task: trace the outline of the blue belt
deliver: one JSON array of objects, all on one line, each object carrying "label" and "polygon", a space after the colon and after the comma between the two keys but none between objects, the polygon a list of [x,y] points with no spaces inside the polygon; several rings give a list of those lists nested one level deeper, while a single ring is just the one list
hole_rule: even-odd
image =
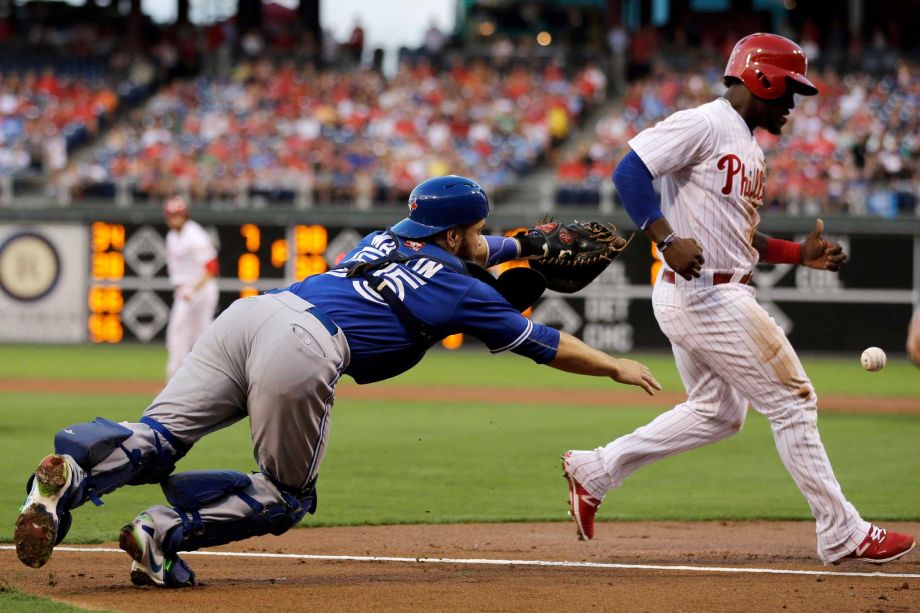
[{"label": "blue belt", "polygon": [[335,336],[340,328],[320,309],[316,306],[312,306],[305,311],[313,316],[326,328],[330,335]]}]

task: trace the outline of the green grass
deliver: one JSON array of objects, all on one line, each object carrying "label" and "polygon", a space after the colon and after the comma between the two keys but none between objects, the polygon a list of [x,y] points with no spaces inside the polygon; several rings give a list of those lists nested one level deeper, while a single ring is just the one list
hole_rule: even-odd
[{"label": "green grass", "polygon": [[[52,376],[62,378],[101,379],[107,378],[158,381],[164,378],[166,358],[164,347],[137,344],[114,346],[0,345],[0,378],[31,378]],[[611,383],[604,378],[575,376],[535,364],[527,359],[506,354],[491,356],[482,351],[471,349],[453,352],[434,351],[416,368],[398,377],[376,385],[477,385],[493,387],[529,387],[535,385],[556,388],[609,388]],[[903,358],[891,359],[881,372],[871,373],[862,370],[858,354],[846,357],[822,357],[802,356],[803,363],[819,394],[920,396],[920,371]],[[669,352],[628,355],[650,366],[666,390],[681,392],[683,388]],[[346,385],[353,382],[346,377],[343,381]]]},{"label": "green grass", "polygon": [[[557,456],[566,449],[596,447],[645,423],[667,408],[552,406],[530,406],[520,403],[453,404],[448,397],[442,404],[342,399],[336,404],[330,442],[319,485],[319,510],[303,525],[488,521],[565,520],[565,491]],[[645,467],[612,493],[600,512],[599,519],[808,519],[808,507],[779,461],[767,421],[752,410],[744,430],[735,438]],[[920,456],[916,452],[920,415],[828,414],[820,416],[821,434],[845,492],[866,518],[912,520],[920,518],[920,490],[906,486],[920,470]],[[55,430],[102,415],[115,420],[135,420],[151,398],[135,396],[0,393],[0,441],[6,468],[0,475],[0,525],[11,527],[23,498],[25,478],[51,446]],[[117,378],[159,380],[166,355],[159,347],[46,347],[0,346],[0,378],[38,376],[48,372],[62,378]],[[561,373],[515,356],[434,352],[418,368],[389,384],[401,384],[583,388],[615,387],[610,381]],[[863,373],[855,357],[851,360],[809,359],[805,363],[820,393],[920,395],[920,377],[904,363],[893,362],[880,373]],[[68,542],[112,541],[121,525],[147,506],[165,502],[157,486],[127,487],[105,498],[106,505],[96,508],[90,503],[77,510]],[[180,470],[215,468],[254,469],[247,421],[204,438],[179,465]],[[669,355],[639,357],[651,365],[668,390],[681,389]],[[9,542],[9,529],[0,538]]]},{"label": "green grass", "polygon": [[45,598],[29,595],[4,585],[0,584],[0,613],[21,613],[25,611],[32,613],[71,613],[93,611],[101,611],[103,610],[77,607]]}]

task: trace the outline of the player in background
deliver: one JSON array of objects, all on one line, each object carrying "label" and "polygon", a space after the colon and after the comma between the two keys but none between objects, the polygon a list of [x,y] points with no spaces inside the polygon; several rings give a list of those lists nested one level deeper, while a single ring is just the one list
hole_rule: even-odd
[{"label": "player in background", "polygon": [[[194,584],[194,574],[177,554],[268,533],[281,534],[316,509],[315,483],[326,448],[337,381],[344,373],[363,384],[390,378],[413,367],[436,341],[456,332],[479,337],[493,353],[510,351],[557,369],[579,374],[606,377],[653,392],[661,387],[644,365],[595,350],[569,334],[532,322],[511,305],[497,287],[470,274],[466,260],[487,266],[522,257],[547,255],[545,238],[514,238],[481,236],[490,205],[483,189],[471,179],[449,175],[422,182],[409,196],[409,216],[385,231],[368,234],[338,267],[264,295],[237,300],[215,320],[137,423],[98,420],[65,428],[55,435],[55,454],[44,457],[34,474],[13,535],[19,557],[27,566],[42,567],[71,524],[70,510],[126,484],[161,482],[170,506],[152,506],[120,531],[120,545],[133,559],[131,575],[133,583],[175,587]],[[249,475],[234,471],[200,471],[172,474],[176,463],[204,435],[249,417],[255,458],[261,472]]]},{"label": "player in background", "polygon": [[914,312],[908,331],[907,344],[907,353],[908,357],[916,366],[920,367],[920,304]]},{"label": "player in background", "polygon": [[194,220],[189,219],[188,205],[182,197],[175,196],[164,201],[163,210],[169,230],[166,237],[166,261],[169,280],[174,289],[173,301],[166,332],[166,346],[168,354],[167,380],[173,377],[198,338],[212,322],[218,301],[218,287],[215,279],[218,273],[217,252],[207,232]]},{"label": "player in background", "polygon": [[[741,430],[749,403],[769,420],[781,460],[808,502],[817,523],[817,554],[826,564],[850,557],[877,564],[894,560],[908,553],[916,545],[913,536],[884,530],[864,520],[841,492],[817,429],[817,395],[785,333],[757,302],[750,281],[757,262],[795,264],[836,272],[847,257],[838,243],[822,238],[823,222],[818,220],[814,230],[801,244],[772,238],[758,232],[766,172],[763,152],[752,134],[757,127],[779,135],[797,95],[817,95],[818,89],[806,78],[807,60],[798,44],[773,34],[756,34],[741,39],[734,48],[724,73],[727,92],[715,101],[676,113],[630,140],[631,151],[615,169],[613,180],[631,218],[657,246],[665,261],[653,290],[653,310],[661,329],[669,339],[688,398],[647,425],[592,451],[569,451],[563,455],[563,469],[569,485],[571,512],[581,539],[593,538],[595,513],[606,493],[644,465],[732,436]],[[654,178],[661,178],[661,207],[653,185]]]}]

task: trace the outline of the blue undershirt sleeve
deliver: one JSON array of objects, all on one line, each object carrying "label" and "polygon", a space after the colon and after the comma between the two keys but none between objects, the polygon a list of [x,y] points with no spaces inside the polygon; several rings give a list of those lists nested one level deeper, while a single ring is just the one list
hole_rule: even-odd
[{"label": "blue undershirt sleeve", "polygon": [[520,258],[519,248],[517,242],[514,238],[498,236],[487,235],[483,237],[488,247],[489,253],[486,267],[490,267],[504,262]]},{"label": "blue undershirt sleeve", "polygon": [[642,160],[635,151],[630,151],[617,166],[612,176],[613,181],[627,212],[636,225],[643,230],[652,222],[664,216],[661,210],[658,196],[654,189],[652,175]]}]

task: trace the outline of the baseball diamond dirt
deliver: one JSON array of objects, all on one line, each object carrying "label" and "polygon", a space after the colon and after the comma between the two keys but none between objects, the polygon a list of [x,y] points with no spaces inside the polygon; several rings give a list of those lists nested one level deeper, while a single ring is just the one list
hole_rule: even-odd
[{"label": "baseball diamond dirt", "polygon": [[[385,395],[387,399],[441,402],[446,396],[458,402],[518,402],[532,404],[599,406],[610,406],[620,403],[632,406],[663,406],[677,404],[687,397],[683,392],[659,392],[653,397],[616,390],[591,390],[471,387],[385,385]],[[26,379],[0,378],[0,392],[45,393],[55,392],[75,394],[99,393],[104,394],[136,394],[153,396],[161,391],[163,383],[154,381],[51,379],[30,378]],[[897,396],[862,396],[823,394],[819,397],[820,411],[902,414],[920,415],[920,398]],[[338,399],[373,399],[381,397],[381,386],[359,386],[345,382],[339,386],[336,393]]]},{"label": "baseball diamond dirt", "polygon": [[[604,522],[602,532],[591,542],[576,542],[571,523],[425,525],[295,529],[281,537],[263,537],[210,550],[208,555],[186,554],[202,580],[198,586],[176,590],[133,587],[128,580],[129,558],[112,544],[89,546],[99,552],[57,550],[47,566],[38,571],[22,566],[8,547],[0,551],[0,576],[9,587],[84,607],[133,612],[190,610],[227,611],[347,610],[352,611],[545,611],[574,610],[642,611],[908,611],[920,609],[920,554],[881,568],[856,562],[824,567],[815,559],[813,525],[804,522]],[[530,566],[521,561],[608,563],[610,567]],[[220,552],[326,556],[330,558],[220,556]],[[891,528],[918,533],[920,523],[892,523]],[[458,559],[499,561],[495,564],[464,563]],[[449,563],[426,562],[424,558],[451,558]],[[403,558],[399,560],[367,560],[375,557]]]}]

